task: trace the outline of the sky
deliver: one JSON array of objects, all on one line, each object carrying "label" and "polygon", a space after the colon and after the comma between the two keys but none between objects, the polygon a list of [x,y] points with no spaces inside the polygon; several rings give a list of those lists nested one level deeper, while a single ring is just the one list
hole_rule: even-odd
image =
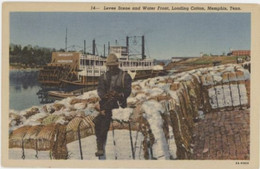
[{"label": "sky", "polygon": [[[129,13],[75,12],[12,12],[10,15],[10,43],[17,44],[24,46],[29,44],[33,46],[37,45],[41,47],[47,47],[59,49],[65,47],[66,27],[68,30],[68,47],[75,46],[74,49],[83,49],[83,41],[86,40],[87,52],[91,52],[92,40],[95,38],[99,54],[103,53],[103,45],[109,42],[114,46],[117,39],[118,45],[126,45],[126,36],[145,36],[145,43],[146,55],[151,58],[160,59],[168,59],[172,57],[199,56],[201,52],[209,54],[220,54],[229,52],[230,49],[250,49],[251,23],[251,18],[250,13]],[[138,47],[131,43],[131,50],[138,49]]]}]

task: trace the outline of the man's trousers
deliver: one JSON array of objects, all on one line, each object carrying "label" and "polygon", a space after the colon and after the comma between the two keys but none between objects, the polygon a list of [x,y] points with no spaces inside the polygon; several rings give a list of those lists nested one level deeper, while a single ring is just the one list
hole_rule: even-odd
[{"label": "man's trousers", "polygon": [[95,130],[97,145],[98,150],[103,150],[105,144],[107,139],[107,135],[110,125],[112,115],[112,111],[111,110],[109,111],[106,110],[105,113],[105,115],[100,114],[96,117],[94,121],[95,123]]}]

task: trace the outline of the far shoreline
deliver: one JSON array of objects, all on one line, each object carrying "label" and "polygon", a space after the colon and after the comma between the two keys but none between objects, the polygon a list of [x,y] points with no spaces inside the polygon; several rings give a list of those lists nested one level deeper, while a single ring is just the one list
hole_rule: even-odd
[{"label": "far shoreline", "polygon": [[22,70],[20,71],[27,70],[34,71],[38,71],[42,68],[40,67],[25,67],[19,66],[9,65],[9,70]]}]

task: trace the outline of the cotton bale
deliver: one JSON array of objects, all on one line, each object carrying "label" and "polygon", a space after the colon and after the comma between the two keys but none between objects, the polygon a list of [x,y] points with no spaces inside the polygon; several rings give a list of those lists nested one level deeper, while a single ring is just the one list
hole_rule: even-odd
[{"label": "cotton bale", "polygon": [[42,108],[42,110],[46,113],[48,113],[48,110],[46,105],[45,104]]},{"label": "cotton bale", "polygon": [[206,80],[204,75],[202,76],[200,76],[200,78],[202,85],[205,85],[206,84]]},{"label": "cotton bale", "polygon": [[9,148],[20,147],[22,147],[22,142],[28,130],[28,128],[29,130],[31,126],[23,126],[11,132],[11,134],[9,136]]},{"label": "cotton bale", "polygon": [[66,131],[74,131],[74,132],[78,130],[78,127],[79,123],[84,119],[81,117],[76,117],[74,118],[67,124]]},{"label": "cotton bale", "polygon": [[51,124],[44,126],[38,134],[36,138],[38,141],[38,146],[39,150],[50,150],[54,142],[54,138],[56,133],[56,124]]},{"label": "cotton bale", "polygon": [[178,90],[180,87],[180,83],[179,82],[175,82],[170,85],[170,90]]},{"label": "cotton bale", "polygon": [[93,121],[95,117],[93,116],[89,116],[91,115],[83,117],[83,122],[82,127],[83,129],[87,128],[92,130],[92,132],[93,132],[95,125]]},{"label": "cotton bale", "polygon": [[133,113],[131,117],[133,120],[133,121],[137,121],[141,116],[142,118],[142,116],[144,112],[142,108],[142,103],[144,102],[140,102],[138,103],[137,103],[133,111]]},{"label": "cotton bale", "polygon": [[93,121],[95,117],[88,115],[90,116],[82,117],[76,117],[69,122],[66,127],[66,130],[67,134],[66,138],[68,142],[71,142],[78,139],[78,132],[80,132],[81,138],[94,134],[94,127],[95,125]]},{"label": "cotton bale", "polygon": [[214,84],[213,79],[214,78],[210,75],[207,75],[205,78],[205,82],[207,82],[203,85],[210,85]]},{"label": "cotton bale", "polygon": [[150,93],[140,92],[134,97],[138,100],[141,101],[142,101],[146,100],[149,94]]},{"label": "cotton bale", "polygon": [[65,108],[65,105],[63,104],[58,103],[55,103],[54,102],[53,107],[55,110],[56,111],[60,111],[60,110]]},{"label": "cotton bale", "polygon": [[39,113],[39,109],[35,107],[31,108],[28,112],[27,110],[26,112],[23,116],[27,119],[31,116],[36,114]]},{"label": "cotton bale", "polygon": [[51,147],[52,157],[55,159],[68,159],[68,152],[66,144],[67,146],[66,133],[66,126],[61,124],[57,124],[56,127],[55,138],[53,143]]},{"label": "cotton bale", "polygon": [[146,92],[142,90],[141,91],[137,91],[135,94],[136,97],[138,94],[146,94]]},{"label": "cotton bale", "polygon": [[59,119],[59,116],[54,114],[52,114],[48,116],[42,120],[42,124],[44,125],[48,125],[54,123],[55,123],[55,121]]},{"label": "cotton bale", "polygon": [[222,74],[222,79],[223,83],[229,82],[229,72],[226,72]]},{"label": "cotton bale", "polygon": [[132,84],[132,89],[137,90],[141,90],[143,88],[138,84],[134,84],[133,86]]},{"label": "cotton bale", "polygon": [[73,98],[70,102],[71,105],[75,105],[77,103],[87,102],[87,99],[85,99]]},{"label": "cotton bale", "polygon": [[24,135],[24,139],[29,139],[27,140],[32,139],[36,139],[37,137],[37,136],[44,126],[42,125],[39,125],[35,126],[31,126],[28,130],[25,136]]},{"label": "cotton bale", "polygon": [[236,74],[237,80],[242,81],[246,79],[245,75],[243,71],[237,71],[235,72]]},{"label": "cotton bale", "polygon": [[[184,159],[188,157],[185,155],[191,155],[191,153],[188,147],[191,143],[192,139],[191,140],[192,133],[192,129],[193,123],[191,124],[190,125],[185,116],[182,112],[182,108],[180,106],[176,106],[174,110],[170,112],[172,128],[174,133],[174,138],[176,143],[177,149],[177,157],[180,159]],[[188,114],[188,116],[191,116],[191,114]]]},{"label": "cotton bale", "polygon": [[194,81],[194,83],[189,83],[187,84],[187,88],[189,92],[189,94],[191,105],[193,108],[193,113],[198,111],[198,107],[202,106],[201,105],[202,99],[201,101],[202,96],[201,89],[197,81]]},{"label": "cotton bale", "polygon": [[[182,96],[183,95],[185,101],[184,102],[187,113],[189,113],[193,115],[193,118],[197,117],[198,115],[194,110],[195,108],[193,107],[197,106],[193,104],[190,94],[190,92],[186,84],[186,82],[184,83],[183,81],[182,85],[183,84]],[[192,120],[191,118],[188,120]],[[188,117],[190,117],[189,115]]]},{"label": "cotton bale", "polygon": [[188,129],[192,128],[193,122],[193,113],[191,113],[191,108],[190,108],[188,96],[185,89],[184,89],[179,93],[180,105],[182,114],[184,118],[183,120],[186,121],[187,125],[190,128]]},{"label": "cotton bale", "polygon": [[99,97],[94,97],[87,99],[87,103],[90,104],[95,104],[96,103],[100,100]]},{"label": "cotton bale", "polygon": [[84,102],[82,102],[74,104],[74,108],[77,110],[82,110],[86,108],[87,106],[87,102],[83,103]]},{"label": "cotton bale", "polygon": [[236,73],[234,72],[230,72],[229,75],[229,81],[236,81],[237,80]]},{"label": "cotton bale", "polygon": [[246,88],[247,92],[248,103],[248,107],[250,107],[250,80],[246,80],[245,83]]},{"label": "cotton bale", "polygon": [[165,94],[163,89],[162,89],[158,87],[156,87],[152,88],[152,89],[148,91],[150,97],[155,97],[160,95],[164,95]]},{"label": "cotton bale", "polygon": [[65,114],[65,119],[69,121],[73,119],[74,117],[79,116],[80,117],[85,115],[85,112],[82,110],[74,110],[72,111],[67,111],[69,112]]},{"label": "cotton bale", "polygon": [[171,98],[168,103],[169,105],[168,104],[169,108],[169,111],[171,111],[175,110],[177,103],[175,99]]},{"label": "cotton bale", "polygon": [[43,125],[40,125],[36,126],[31,126],[28,130],[25,136],[24,135],[25,144],[25,148],[31,148],[35,149],[36,147],[37,136],[41,130],[44,126]]},{"label": "cotton bale", "polygon": [[174,79],[172,78],[167,78],[166,81],[166,83],[174,83]]},{"label": "cotton bale", "polygon": [[159,103],[160,102],[164,100],[170,100],[171,99],[170,95],[158,95],[157,97],[156,95],[156,99]]},{"label": "cotton bale", "polygon": [[23,116],[22,118],[19,114],[13,113],[9,113],[9,127],[15,126],[19,126],[22,122],[23,120]]},{"label": "cotton bale", "polygon": [[130,108],[131,107],[135,106],[138,101],[136,98],[137,97],[128,97],[127,100],[127,104]]}]

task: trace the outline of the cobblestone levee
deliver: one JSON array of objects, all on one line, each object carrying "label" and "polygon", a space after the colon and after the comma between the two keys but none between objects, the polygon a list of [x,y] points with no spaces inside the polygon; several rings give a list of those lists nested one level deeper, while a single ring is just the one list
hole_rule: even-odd
[{"label": "cobblestone levee", "polygon": [[250,148],[250,110],[249,109],[245,110],[240,110],[228,111],[209,113],[205,115],[205,118],[200,120],[199,122],[195,123],[194,134],[194,159],[203,160],[211,160],[209,159],[219,160],[223,159],[228,160],[249,160]]}]

